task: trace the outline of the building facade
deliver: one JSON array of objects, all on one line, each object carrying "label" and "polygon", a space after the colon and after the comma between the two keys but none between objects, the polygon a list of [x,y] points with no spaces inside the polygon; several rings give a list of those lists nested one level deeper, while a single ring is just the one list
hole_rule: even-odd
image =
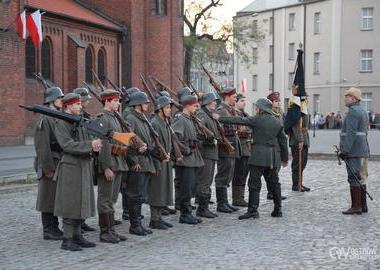
[{"label": "building facade", "polygon": [[305,81],[306,90],[309,96],[309,108],[311,114],[318,113],[326,114],[332,112],[345,111],[343,93],[349,86],[356,86],[362,89],[363,95],[363,105],[367,111],[380,112],[380,41],[379,37],[380,29],[380,1],[372,0],[357,1],[353,0],[283,0],[273,7],[273,1],[263,0],[257,0],[240,12],[234,17],[234,23],[244,20],[256,21],[257,27],[265,36],[264,40],[256,44],[251,44],[253,61],[248,65],[242,61],[237,53],[235,53],[235,82],[247,77],[248,85],[249,105],[253,111],[253,104],[256,99],[265,96],[272,91],[279,91],[284,99],[284,111],[286,109],[291,87],[294,77],[294,72],[297,50],[301,46],[304,51]]},{"label": "building facade", "polygon": [[[44,77],[63,89],[66,93],[77,87],[82,86],[84,81],[90,84],[94,83],[93,69],[101,79],[105,76],[118,85],[142,87],[139,74],[147,74],[156,76],[172,88],[178,88],[180,84],[176,76],[182,75],[183,65],[183,21],[182,17],[183,1],[151,0],[136,1],[132,0],[62,0],[58,1],[42,0],[17,0],[13,1],[0,1],[0,62],[0,71],[1,97],[0,106],[2,113],[0,137],[0,145],[22,144],[28,136],[32,135],[37,116],[18,108],[18,104],[42,104],[44,88],[34,79],[34,73],[41,72]],[[29,37],[25,42],[16,35],[14,20],[25,8],[28,13],[40,9],[42,13],[43,42],[36,48]],[[99,108],[95,101],[90,108],[90,112],[96,112]],[[105,81],[105,86],[111,86]]]}]

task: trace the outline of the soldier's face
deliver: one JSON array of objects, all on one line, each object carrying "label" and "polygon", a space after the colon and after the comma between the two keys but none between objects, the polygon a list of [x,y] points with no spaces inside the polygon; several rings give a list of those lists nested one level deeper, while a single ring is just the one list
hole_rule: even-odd
[{"label": "soldier's face", "polygon": [[215,110],[216,108],[216,101],[213,101],[207,105],[207,108],[210,110]]},{"label": "soldier's face", "polygon": [[119,109],[120,103],[120,99],[112,99],[110,102],[110,104],[111,110],[116,111]]},{"label": "soldier's face", "polygon": [[350,95],[346,95],[344,99],[346,107],[347,106],[353,104],[355,101],[356,103],[356,99],[352,96]]},{"label": "soldier's face", "polygon": [[246,99],[244,98],[239,99],[236,103],[236,107],[241,110],[243,110],[245,108],[246,104]]},{"label": "soldier's face", "polygon": [[237,96],[238,95],[235,94],[231,95],[227,97],[227,101],[230,106],[235,106],[236,102],[236,98]]},{"label": "soldier's face", "polygon": [[163,107],[163,112],[165,117],[168,118],[171,116],[171,105],[167,105]]},{"label": "soldier's face", "polygon": [[141,106],[143,112],[147,112],[149,109],[149,103],[145,103],[141,105]]},{"label": "soldier's face", "polygon": [[71,105],[68,105],[67,108],[72,114],[79,115],[81,114],[82,106],[80,101]]},{"label": "soldier's face", "polygon": [[61,109],[63,106],[62,102],[62,98],[59,98],[54,101],[54,106],[57,108]]},{"label": "soldier's face", "polygon": [[190,105],[189,104],[188,109],[191,114],[195,113],[195,111],[199,108],[199,104],[198,103],[194,103],[196,104]]},{"label": "soldier's face", "polygon": [[272,103],[272,108],[275,109],[280,109],[281,108],[281,104],[280,100],[274,100]]}]

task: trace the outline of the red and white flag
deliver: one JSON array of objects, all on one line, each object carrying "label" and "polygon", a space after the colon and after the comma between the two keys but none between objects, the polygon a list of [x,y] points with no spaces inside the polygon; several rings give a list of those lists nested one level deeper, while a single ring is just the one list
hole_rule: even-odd
[{"label": "red and white flag", "polygon": [[18,15],[17,20],[17,32],[20,38],[22,39],[26,39],[27,38],[27,34],[26,17],[26,11],[24,10],[23,12]]},{"label": "red and white flag", "polygon": [[41,43],[43,39],[42,33],[42,29],[41,16],[40,10],[38,10],[33,13],[27,16],[27,28],[30,36],[35,46],[35,47],[39,47],[39,43]]}]

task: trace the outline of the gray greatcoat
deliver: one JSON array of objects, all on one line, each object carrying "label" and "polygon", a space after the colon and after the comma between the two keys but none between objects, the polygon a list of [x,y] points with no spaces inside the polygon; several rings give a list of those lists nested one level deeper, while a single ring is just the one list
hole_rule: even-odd
[{"label": "gray greatcoat", "polygon": [[[172,161],[166,162],[161,162],[155,158],[154,160],[156,169],[158,175],[153,175],[151,179],[148,184],[148,204],[152,206],[165,207],[163,206],[173,205],[173,175],[172,168],[173,164]],[[152,120],[152,125],[159,135],[159,140],[162,145],[167,153],[171,153],[172,149],[172,135],[168,127],[168,123],[158,115],[155,115]]]},{"label": "gray greatcoat", "polygon": [[55,127],[55,134],[58,142],[62,149],[63,153],[55,174],[54,179],[58,179],[55,203],[54,214],[65,218],[76,219],[85,219],[95,215],[95,206],[93,184],[93,171],[91,159],[92,151],[92,145],[86,130],[81,127],[77,127],[63,120],[58,120]]},{"label": "gray greatcoat", "polygon": [[42,116],[36,125],[34,137],[34,143],[36,154],[35,163],[35,167],[39,181],[38,186],[38,192],[37,196],[36,209],[41,212],[53,213],[55,200],[57,182],[53,181],[52,177],[47,177],[46,174],[54,174],[59,161],[61,157],[61,149],[56,139],[54,132],[54,128],[56,121],[56,119],[46,116]]}]

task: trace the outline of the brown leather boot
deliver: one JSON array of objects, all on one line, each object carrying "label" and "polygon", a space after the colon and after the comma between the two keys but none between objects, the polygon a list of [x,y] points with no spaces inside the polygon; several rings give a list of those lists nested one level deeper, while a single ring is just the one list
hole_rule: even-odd
[{"label": "brown leather boot", "polygon": [[361,190],[360,186],[352,186],[354,187],[350,187],[351,197],[352,205],[350,206],[352,207],[347,210],[342,212],[342,214],[347,215],[351,215],[356,214],[360,215],[362,214],[361,201]]}]

